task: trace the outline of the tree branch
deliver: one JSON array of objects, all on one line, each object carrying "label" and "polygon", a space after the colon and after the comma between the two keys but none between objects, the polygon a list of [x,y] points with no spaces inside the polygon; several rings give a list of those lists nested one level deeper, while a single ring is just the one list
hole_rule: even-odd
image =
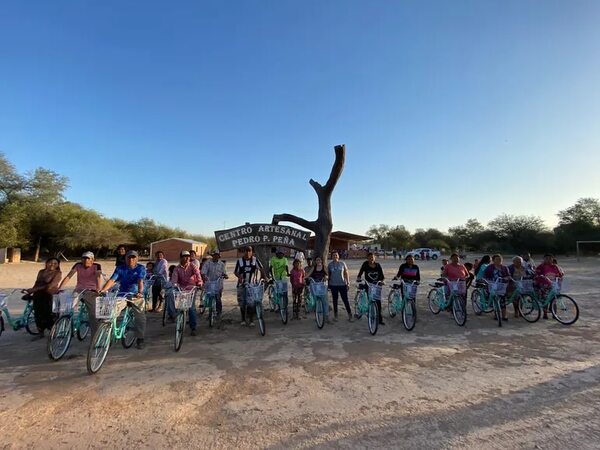
[{"label": "tree branch", "polygon": [[345,159],[345,145],[338,145],[334,148],[336,156],[334,163],[328,180],[324,187],[325,191],[330,194],[333,190],[339,179],[343,170]]},{"label": "tree branch", "polygon": [[278,225],[281,222],[291,222],[303,227],[312,231],[316,231],[316,222],[307,220],[291,214],[277,214],[273,215],[272,224]]},{"label": "tree branch", "polygon": [[323,190],[323,186],[319,183],[311,178],[309,181],[309,183],[313,188],[316,192],[318,196],[322,194],[321,193]]}]

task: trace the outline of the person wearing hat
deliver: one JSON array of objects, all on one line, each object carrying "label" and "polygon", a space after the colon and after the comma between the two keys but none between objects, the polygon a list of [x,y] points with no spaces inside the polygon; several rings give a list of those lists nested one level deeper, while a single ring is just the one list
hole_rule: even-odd
[{"label": "person wearing hat", "polygon": [[146,276],[146,270],[144,266],[138,263],[138,252],[131,250],[126,253],[126,264],[117,266],[114,272],[110,278],[100,290],[99,293],[102,294],[107,291],[118,282],[120,283],[119,292],[126,293],[132,296],[130,300],[132,307],[136,340],[136,347],[141,350],[144,345],[144,338],[146,323],[146,319],[143,307],[143,283]]},{"label": "person wearing hat", "polygon": [[[182,291],[186,291],[192,289],[197,286],[202,286],[202,279],[198,268],[190,260],[191,256],[189,251],[182,251],[180,254],[180,264],[174,270],[170,280],[173,286],[178,286]],[[174,321],[176,316],[174,290],[170,288],[166,294],[166,305],[169,321]],[[195,302],[195,295],[189,311],[189,323],[191,330],[191,335],[195,337],[196,333],[197,318]]]},{"label": "person wearing hat", "polygon": [[97,327],[97,321],[95,317],[95,300],[100,290],[102,279],[102,272],[101,265],[94,261],[94,253],[87,251],[82,254],[80,262],[75,263],[69,272],[62,280],[58,288],[60,291],[65,286],[76,273],[77,281],[74,293],[79,293],[85,291],[82,298],[87,308],[90,323],[91,337],[95,334]]},{"label": "person wearing hat", "polygon": [[[243,256],[238,259],[235,266],[234,273],[238,279],[237,288],[237,299],[241,314],[241,324],[242,326],[246,324],[246,289],[244,285],[245,283],[249,283],[258,279],[258,274],[260,271],[260,278],[265,279],[266,275],[263,267],[261,263],[253,254],[253,250],[252,246],[245,247]],[[253,318],[255,311],[254,304],[247,306],[249,317],[250,326],[254,326]]]},{"label": "person wearing hat", "polygon": [[220,290],[216,300],[217,315],[220,316],[222,311],[222,299],[223,285],[222,281],[223,277],[227,280],[228,276],[225,265],[220,259],[220,252],[216,250],[212,252],[212,259],[207,261],[202,267],[201,273],[203,281],[220,281]]}]

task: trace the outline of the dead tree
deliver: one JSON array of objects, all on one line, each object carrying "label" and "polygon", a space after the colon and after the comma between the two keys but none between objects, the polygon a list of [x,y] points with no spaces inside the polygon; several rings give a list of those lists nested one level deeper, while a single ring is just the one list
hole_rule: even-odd
[{"label": "dead tree", "polygon": [[309,182],[317,194],[319,206],[317,219],[313,221],[309,221],[303,218],[290,214],[277,214],[273,216],[272,223],[277,224],[281,222],[291,222],[303,227],[315,233],[315,257],[320,255],[326,263],[327,256],[329,251],[330,236],[332,231],[333,225],[331,210],[331,195],[340,177],[344,167],[345,157],[345,145],[337,145],[335,148],[335,160],[329,178],[324,186],[312,179]]}]

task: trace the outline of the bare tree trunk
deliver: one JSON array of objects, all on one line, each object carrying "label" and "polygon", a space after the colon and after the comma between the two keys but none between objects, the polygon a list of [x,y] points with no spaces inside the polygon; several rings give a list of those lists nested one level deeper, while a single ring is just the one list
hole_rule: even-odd
[{"label": "bare tree trunk", "polygon": [[35,252],[34,257],[34,262],[38,262],[39,260],[40,251],[41,247],[41,242],[42,238],[40,237],[39,236],[37,243]]},{"label": "bare tree trunk", "polygon": [[317,220],[310,221],[291,214],[277,214],[273,216],[272,223],[277,224],[281,222],[291,222],[301,226],[315,233],[315,252],[314,257],[320,256],[326,264],[329,251],[330,236],[332,231],[333,225],[331,210],[331,195],[340,177],[344,167],[345,157],[345,145],[338,145],[334,147],[335,153],[335,160],[328,180],[324,186],[312,179],[309,182],[317,194],[319,206]]}]

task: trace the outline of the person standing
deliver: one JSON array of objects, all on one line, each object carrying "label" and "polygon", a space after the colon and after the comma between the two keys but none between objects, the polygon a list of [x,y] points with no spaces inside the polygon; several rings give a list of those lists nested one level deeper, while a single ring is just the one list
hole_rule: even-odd
[{"label": "person standing", "polygon": [[348,319],[351,323],[353,319],[350,306],[348,299],[349,273],[346,263],[340,260],[340,254],[335,250],[332,254],[332,261],[328,264],[329,282],[329,288],[332,294],[334,317],[334,321],[337,321],[338,315],[338,297],[340,295],[348,315]]},{"label": "person standing", "polygon": [[278,249],[275,256],[270,259],[269,264],[269,272],[272,278],[279,281],[289,277],[288,261],[284,254],[283,250]]},{"label": "person standing", "polygon": [[[170,280],[173,287],[178,286],[181,291],[189,291],[196,287],[202,287],[202,278],[199,270],[190,260],[190,252],[183,250],[180,254],[180,264],[174,270]],[[169,289],[166,296],[166,304],[169,320],[174,321],[176,315],[175,306],[175,293],[174,289]],[[191,336],[196,336],[197,317],[195,303],[195,295],[192,300],[191,306],[188,311],[189,315],[189,324],[191,331]]]},{"label": "person standing", "polygon": [[[362,276],[364,273],[365,279],[368,283],[374,284],[378,284],[383,283],[385,277],[381,265],[375,261],[375,256],[373,252],[369,252],[367,256],[367,260],[362,265],[357,276],[357,282],[360,282]],[[379,325],[386,325],[383,321],[382,312],[381,299],[377,299],[376,302],[378,312],[379,320]]]},{"label": "person standing", "polygon": [[162,304],[164,299],[162,293],[166,283],[169,279],[168,268],[168,263],[163,252],[160,250],[154,253],[156,258],[153,270],[154,280],[152,287],[152,308],[149,312],[156,312],[160,309],[160,305]]},{"label": "person standing", "polygon": [[217,315],[220,317],[222,310],[222,304],[223,280],[228,278],[225,265],[220,259],[220,252],[216,249],[212,254],[212,260],[208,260],[202,267],[201,275],[205,283],[208,281],[214,282],[218,281],[220,284],[219,292],[216,301],[216,305]]},{"label": "person standing", "polygon": [[296,258],[293,262],[293,267],[290,273],[290,281],[292,286],[293,302],[293,318],[298,319],[300,318],[299,314],[301,306],[305,280],[305,271],[301,267],[301,261]]},{"label": "person standing", "polygon": [[60,262],[57,258],[51,257],[45,261],[45,268],[39,271],[33,287],[24,291],[33,299],[33,308],[35,320],[39,333],[33,340],[43,338],[45,330],[50,330],[54,324],[54,320],[52,312],[52,296],[58,292],[62,274],[60,267]]},{"label": "person standing", "polygon": [[116,282],[120,283],[119,292],[132,295],[129,301],[131,305],[134,321],[134,329],[136,337],[136,347],[141,350],[144,346],[144,339],[146,324],[146,317],[143,308],[143,284],[146,274],[146,270],[144,266],[138,263],[138,252],[131,250],[126,253],[126,264],[117,266],[111,277],[99,292],[100,295],[108,291]]},{"label": "person standing", "polygon": [[102,281],[102,272],[101,265],[94,261],[94,254],[89,251],[82,253],[81,262],[77,262],[63,279],[57,289],[61,290],[76,273],[77,277],[77,283],[74,292],[79,293],[85,291],[81,299],[86,306],[88,312],[91,334],[94,337],[98,324],[95,315],[95,308],[96,298],[100,289]]},{"label": "person standing", "polygon": [[115,267],[122,265],[126,265],[126,256],[127,250],[125,244],[121,244],[117,247],[116,252],[116,258]]},{"label": "person standing", "polygon": [[253,249],[250,245],[244,248],[243,256],[238,259],[234,269],[234,273],[238,279],[237,288],[237,299],[241,314],[241,326],[245,325],[246,321],[246,309],[249,315],[248,319],[250,326],[255,326],[253,321],[255,310],[255,304],[247,303],[245,283],[255,282],[259,279],[266,279],[266,275],[263,267],[261,263],[253,254]]}]

